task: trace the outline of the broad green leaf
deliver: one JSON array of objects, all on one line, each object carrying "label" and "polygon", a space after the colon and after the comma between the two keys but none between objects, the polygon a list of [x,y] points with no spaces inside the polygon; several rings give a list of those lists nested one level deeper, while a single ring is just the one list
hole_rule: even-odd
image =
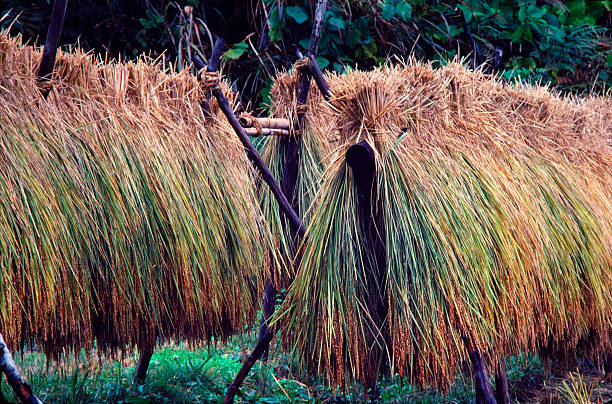
[{"label": "broad green leaf", "polygon": [[301,47],[303,49],[308,49],[310,44],[310,38],[304,38],[299,41],[300,48]]},{"label": "broad green leaf", "polygon": [[519,22],[524,23],[528,17],[528,14],[527,7],[523,6],[519,9],[517,16]]},{"label": "broad green leaf", "polygon": [[399,2],[396,6],[396,13],[399,17],[401,19],[404,21],[408,21],[411,17],[412,8],[411,5],[407,2]]},{"label": "broad green leaf", "polygon": [[523,28],[522,26],[518,26],[514,32],[512,34],[510,38],[512,42],[517,42],[522,38],[523,32]]},{"label": "broad green leaf", "polygon": [[299,24],[301,24],[308,20],[308,15],[301,6],[290,6],[286,8],[285,12],[294,20]]},{"label": "broad green leaf", "polygon": [[269,22],[270,26],[270,30],[268,34],[269,37],[272,42],[276,42],[281,41],[283,37],[282,33],[284,26],[283,22],[279,18],[278,8],[274,7],[270,14]]},{"label": "broad green leaf", "polygon": [[546,8],[542,7],[538,7],[534,5],[530,5],[528,8],[528,14],[531,19],[539,19],[543,17],[546,13],[547,12]]},{"label": "broad green leaf", "polygon": [[391,20],[395,15],[396,10],[395,9],[394,1],[387,1],[381,5],[381,15],[383,19],[387,20]]},{"label": "broad green leaf", "polygon": [[244,53],[248,51],[248,45],[243,41],[236,44],[231,48],[223,54],[223,58],[227,60],[234,60],[240,58]]},{"label": "broad green leaf", "polygon": [[468,23],[472,20],[473,16],[473,13],[471,8],[466,5],[462,4],[458,4],[457,6],[462,12],[466,22]]},{"label": "broad green leaf", "polygon": [[336,17],[330,17],[328,21],[329,25],[335,29],[337,29],[342,30],[346,28],[346,24],[344,19]]},{"label": "broad green leaf", "polygon": [[329,60],[321,56],[317,56],[316,59],[320,69],[324,69],[328,66],[329,66]]}]

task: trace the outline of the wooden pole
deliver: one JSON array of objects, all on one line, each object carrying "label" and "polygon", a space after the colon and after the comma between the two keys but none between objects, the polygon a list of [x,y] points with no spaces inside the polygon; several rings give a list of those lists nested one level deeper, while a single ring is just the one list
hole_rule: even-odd
[{"label": "wooden pole", "polygon": [[[293,209],[299,212],[299,197],[296,192],[296,186],[299,173],[299,165],[301,157],[301,137],[297,134],[301,134],[304,126],[305,111],[304,108],[307,103],[310,87],[310,79],[309,71],[302,71],[300,79],[300,85],[298,90],[297,103],[297,118],[293,133],[280,139],[280,149],[284,149],[283,168],[281,183],[283,194],[287,196]],[[318,51],[323,20],[327,7],[327,0],[318,0],[316,7],[314,20],[308,52],[310,56],[314,57]],[[289,247],[292,255],[295,255],[299,241],[302,236],[296,233],[295,229],[290,226],[285,232],[290,235]],[[276,295],[276,289],[270,289],[269,293]],[[297,256],[293,265],[297,266],[299,259]],[[268,300],[272,296],[266,296]]]},{"label": "wooden pole", "polygon": [[[263,180],[269,187],[277,201],[282,212],[288,219],[291,225],[300,236],[304,236],[306,231],[305,227],[296,213],[292,208],[275,179],[263,160],[260,154],[250,141],[248,136],[235,115],[227,99],[220,88],[216,88],[211,91],[217,100],[219,107],[226,117],[239,138],[244,147],[248,157],[259,172]],[[221,51],[225,43],[222,38],[217,38],[213,50],[209,63],[207,72],[216,72],[218,68]],[[194,60],[195,67],[199,69],[204,67],[201,60],[195,55]]]},{"label": "wooden pole", "polygon": [[[282,189],[292,202],[292,206],[297,206],[297,196],[294,191],[297,180],[300,152],[299,138],[296,136],[290,136],[282,141],[281,145],[285,148],[284,161],[284,168],[282,182]],[[298,107],[297,114],[297,118],[294,129],[294,133],[301,133],[304,125],[305,109],[309,94],[311,77],[309,72],[302,72],[299,85],[297,100]],[[310,60],[314,59],[317,53],[321,35],[323,19],[327,8],[327,0],[318,0],[317,3],[308,52]],[[291,238],[295,241],[295,236]]]},{"label": "wooden pole", "polygon": [[[219,71],[220,65],[220,60],[225,42],[222,38],[217,38],[217,39],[213,47],[207,68],[207,71],[215,72]],[[200,104],[204,112],[207,116],[209,113],[209,103],[212,93],[208,93],[205,95],[206,101]],[[193,62],[197,69],[202,69],[206,66],[202,60],[200,59],[198,55],[194,55]]]},{"label": "wooden pole", "polygon": [[[266,279],[265,284],[264,297],[262,307],[262,315],[258,339],[258,343],[266,339],[267,335],[271,333],[269,326],[269,320],[274,313],[275,309],[276,297],[277,291],[270,279]],[[262,362],[268,360],[269,346],[264,346],[264,347],[261,357]]]},{"label": "wooden pole", "polygon": [[497,404],[496,400],[493,394],[488,375],[485,362],[481,354],[474,341],[471,337],[464,336],[463,339],[471,362],[477,403],[490,404]]},{"label": "wooden pole", "polygon": [[147,341],[139,348],[141,348],[139,360],[136,369],[134,378],[134,382],[138,385],[142,385],[145,383],[147,372],[149,367],[150,361],[154,352],[155,342]]},{"label": "wooden pole", "polygon": [[501,359],[498,365],[495,377],[495,398],[498,404],[510,404],[509,394],[505,364],[503,359]]},{"label": "wooden pole", "polygon": [[[64,21],[67,7],[67,0],[55,0],[53,6],[52,13],[45,43],[42,57],[38,72],[38,82],[42,83],[50,81],[53,70]],[[51,89],[50,86],[42,86],[42,95],[46,98]]]},{"label": "wooden pole", "polygon": [[21,403],[30,404],[41,404],[41,402],[32,392],[32,388],[21,375],[6,344],[2,334],[0,334],[0,371],[6,375],[7,381],[15,393],[15,394]]},{"label": "wooden pole", "polygon": [[331,93],[329,85],[325,79],[321,70],[318,64],[314,55],[309,55],[309,65],[310,73],[315,81],[321,93],[327,102],[331,97]]},{"label": "wooden pole", "polygon": [[350,146],[347,150],[345,156],[347,164],[351,167],[357,193],[357,215],[361,234],[364,244],[361,254],[364,259],[364,272],[368,280],[367,303],[369,313],[374,323],[374,327],[380,331],[379,336],[370,335],[366,343],[370,348],[367,364],[364,387],[367,395],[366,400],[377,400],[379,395],[376,383],[383,361],[384,349],[377,339],[386,339],[386,328],[384,324],[388,310],[385,300],[382,295],[383,281],[386,270],[386,245],[384,234],[380,230],[385,227],[379,206],[373,204],[377,190],[375,158],[374,150],[365,140]]},{"label": "wooden pole", "polygon": [[[282,144],[285,150],[283,174],[280,193],[283,199],[289,206],[282,208],[282,212],[289,221],[289,233],[296,246],[298,239],[305,237],[305,228],[297,226],[294,219],[287,213],[292,212],[297,219],[298,201],[294,191],[297,180],[299,161],[299,149],[298,136],[290,136],[282,139]],[[223,401],[225,403],[233,403],[235,395],[254,364],[261,356],[268,351],[274,332],[268,328],[267,323],[264,323],[266,329],[264,333],[261,329],[259,339],[254,350],[244,363],[236,378],[229,386]],[[327,0],[318,0],[317,4],[309,48],[309,55],[316,55],[320,39],[323,19],[327,8]],[[294,134],[302,131],[304,115],[302,109],[307,102],[310,86],[310,74],[302,74],[298,95],[298,116]],[[276,294],[276,290],[270,282],[270,286],[267,290],[263,301],[270,301]],[[230,116],[226,113],[226,115],[231,122]],[[273,308],[269,314],[273,315]],[[242,127],[236,122],[243,132]],[[234,127],[238,134],[238,129]]]},{"label": "wooden pole", "polygon": [[265,350],[269,345],[274,335],[274,332],[269,332],[264,335],[263,340],[258,343],[252,352],[243,363],[243,365],[233,381],[229,386],[223,401],[224,404],[229,404],[234,402],[234,398],[253,365],[257,362]]}]

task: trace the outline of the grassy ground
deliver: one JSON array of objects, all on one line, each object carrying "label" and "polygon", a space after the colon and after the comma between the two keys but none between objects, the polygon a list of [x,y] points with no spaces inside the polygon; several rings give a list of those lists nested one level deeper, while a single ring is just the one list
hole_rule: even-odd
[{"label": "grassy ground", "polygon": [[[43,354],[33,352],[17,355],[16,361],[40,398],[44,403],[195,403],[216,402],[222,398],[226,386],[239,369],[241,356],[249,353],[245,350],[253,346],[254,336],[233,339],[220,346],[189,348],[183,345],[169,344],[157,349],[152,358],[145,386],[132,385],[133,373],[138,356],[134,352],[115,359],[101,358],[94,355],[70,355],[58,362],[47,362]],[[266,364],[258,363],[248,377],[237,401],[253,403],[338,403],[358,401],[363,392],[356,386],[343,395],[333,393],[321,379],[313,379],[297,368],[291,358],[275,351]],[[593,374],[570,374],[563,378],[551,378],[544,382],[544,370],[539,360],[531,356],[509,358],[507,365],[511,396],[515,402],[589,402],[571,399],[577,395],[581,397],[589,396],[592,402],[612,403],[612,386],[604,384]],[[469,378],[459,376],[454,389],[445,397],[430,391],[417,391],[401,379],[381,382],[381,401],[387,403],[473,403],[473,393]],[[2,389],[9,400],[14,401],[5,382]]]}]

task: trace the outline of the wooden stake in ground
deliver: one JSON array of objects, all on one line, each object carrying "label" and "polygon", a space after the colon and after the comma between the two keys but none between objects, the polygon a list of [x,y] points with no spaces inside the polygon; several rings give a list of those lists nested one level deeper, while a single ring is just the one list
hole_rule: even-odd
[{"label": "wooden stake in ground", "polygon": [[475,387],[476,399],[476,403],[489,404],[498,404],[493,394],[485,362],[481,354],[474,341],[471,337],[464,336],[463,339],[467,351],[472,365],[472,370]]},{"label": "wooden stake in ground", "polygon": [[52,74],[62,30],[67,6],[67,0],[55,0],[53,6],[52,13],[39,69],[38,74],[38,80],[43,96],[46,98],[51,89],[49,82]]},{"label": "wooden stake in ground", "polygon": [[32,393],[32,389],[30,385],[26,383],[25,379],[21,375],[17,368],[12,356],[6,344],[2,334],[0,334],[0,371],[6,375],[7,381],[15,393],[20,402],[28,404],[41,404],[41,401]]},{"label": "wooden stake in ground", "polygon": [[[267,176],[271,174],[258,153],[250,142],[238,120],[234,115],[220,89],[216,88],[213,93],[217,99],[222,110],[225,114],[247,150],[250,158],[262,173],[262,177],[270,187],[290,225],[292,237],[294,241],[305,236],[305,228],[297,216],[294,207],[296,203],[293,190],[297,179],[297,166],[299,155],[299,145],[294,135],[289,137],[290,145],[286,150],[284,173],[280,193],[276,191],[276,182],[266,180]],[[241,369],[234,380],[229,386],[223,401],[225,403],[233,403],[235,395],[254,364],[268,349],[274,333],[264,321],[265,332],[261,332],[259,340],[254,350],[244,363]],[[309,50],[309,55],[316,55],[320,39],[323,19],[327,6],[327,0],[318,0],[316,8]],[[302,74],[298,96],[298,119],[297,130],[301,131],[304,116],[303,109],[307,101],[310,87],[310,74]],[[270,302],[276,294],[276,290],[270,283],[267,287],[266,295],[264,300]],[[269,318],[273,313],[273,308],[268,314]],[[292,204],[288,202],[287,197],[291,198]]]},{"label": "wooden stake in ground", "polygon": [[496,372],[495,379],[495,397],[498,404],[510,404],[508,385],[507,380],[506,369],[503,358],[501,359]]},{"label": "wooden stake in ground", "polygon": [[145,381],[151,358],[154,352],[155,345],[155,341],[152,342],[148,341],[139,347],[141,351],[138,363],[135,371],[134,382],[138,385],[143,385]]},{"label": "wooden stake in ground", "polygon": [[374,401],[378,399],[377,378],[384,365],[384,347],[380,342],[388,339],[384,323],[386,319],[388,311],[385,299],[381,298],[384,279],[386,271],[386,245],[383,233],[377,230],[385,227],[379,206],[373,204],[376,193],[377,182],[375,180],[376,173],[375,152],[365,140],[349,147],[346,152],[346,162],[351,168],[357,192],[357,206],[356,213],[362,238],[364,242],[362,254],[365,258],[363,272],[368,277],[367,308],[373,323],[373,328],[377,329],[379,333],[376,337],[370,334],[367,343],[370,348],[367,359],[364,389],[366,393],[366,400]]}]

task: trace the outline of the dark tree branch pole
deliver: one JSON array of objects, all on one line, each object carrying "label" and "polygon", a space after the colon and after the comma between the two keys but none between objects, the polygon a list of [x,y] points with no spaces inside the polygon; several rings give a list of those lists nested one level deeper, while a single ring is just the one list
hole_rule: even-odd
[{"label": "dark tree branch pole", "polygon": [[509,392],[508,387],[506,371],[505,364],[503,359],[501,359],[498,365],[495,377],[495,398],[498,404],[510,404]]},{"label": "dark tree branch pole", "polygon": [[[225,44],[223,38],[218,38],[216,41],[211,54],[207,71],[215,72],[219,71],[220,65],[220,58],[222,54],[223,48]],[[207,93],[205,97],[206,97],[206,101],[201,104],[205,114],[209,114],[209,103],[212,93]],[[194,55],[193,61],[196,66],[196,68],[201,69],[205,67],[205,65],[198,55]]]},{"label": "dark tree branch pole", "polygon": [[[216,88],[211,91],[216,99],[222,112],[223,112],[245,148],[247,155],[259,172],[264,182],[266,182],[277,201],[281,210],[286,216],[291,224],[300,236],[304,236],[306,230],[304,225],[296,213],[292,208],[272,174],[264,162],[260,154],[250,141],[244,129],[235,115],[227,99],[220,88]],[[208,72],[217,72],[219,65],[219,61],[224,42],[223,38],[218,38],[215,43],[211,57],[209,61]],[[194,63],[196,68],[200,69],[204,67],[201,59],[194,57]]]},{"label": "dark tree branch pole", "polygon": [[225,114],[246,150],[248,156],[259,171],[262,178],[269,187],[279,204],[279,207],[288,219],[290,224],[301,237],[305,236],[306,228],[296,213],[292,208],[272,174],[264,162],[260,154],[253,145],[239,122],[227,100],[220,89],[214,89],[213,94],[217,99],[220,108]]},{"label": "dark tree branch pole", "polygon": [[[298,199],[294,192],[297,180],[299,161],[299,151],[300,147],[297,133],[301,132],[303,127],[304,113],[303,109],[307,102],[310,88],[310,74],[306,73],[301,75],[300,83],[297,100],[298,106],[298,113],[297,122],[294,128],[294,135],[280,140],[285,149],[284,158],[284,169],[280,192],[283,202],[287,202],[288,206],[282,210],[284,215],[289,219],[291,240],[297,243],[298,239],[304,237],[306,231],[302,231],[303,227],[298,227],[290,214],[298,216],[294,213],[298,210]],[[274,308],[272,304],[271,310],[267,310],[268,317],[264,318],[264,322],[260,332],[259,339],[254,350],[244,363],[236,377],[229,387],[222,403],[233,403],[236,394],[252,367],[261,356],[267,353],[275,331],[268,328],[267,319],[274,314]],[[327,7],[327,0],[318,0],[317,4],[309,48],[309,56],[316,56],[320,39],[323,20]],[[264,306],[275,300],[276,290],[268,279],[266,286],[266,295],[264,301]],[[239,128],[233,127],[243,140],[240,132],[245,133],[235,116],[225,113],[232,124],[232,116]],[[220,105],[223,104],[217,95],[222,92],[217,89],[215,93]],[[245,135],[246,140],[253,150],[259,155]],[[261,165],[269,172],[260,157]],[[276,196],[275,190],[269,182],[268,184]],[[280,207],[281,198],[277,197]],[[286,197],[291,199],[290,205]],[[272,184],[277,187],[276,182]]]},{"label": "dark tree branch pole", "polygon": [[317,0],[317,5],[316,5],[314,21],[308,51],[309,56],[314,56],[318,53],[318,49],[320,41],[322,30],[323,19],[327,9],[327,0]]},{"label": "dark tree branch pole", "polygon": [[361,253],[364,258],[363,263],[363,271],[368,279],[367,286],[367,307],[376,328],[381,331],[380,336],[368,335],[366,343],[370,348],[367,359],[364,388],[366,393],[366,400],[373,402],[379,398],[379,391],[376,384],[379,373],[388,365],[383,361],[384,351],[377,342],[378,338],[387,339],[386,328],[384,324],[388,311],[386,300],[381,296],[386,268],[386,242],[384,234],[379,230],[384,228],[383,219],[379,205],[375,203],[377,190],[375,154],[371,146],[364,140],[349,147],[345,153],[346,162],[351,168],[357,194],[357,205],[355,213],[358,219],[360,233],[364,242]]},{"label": "dark tree branch pole", "polygon": [[[295,193],[295,186],[297,182],[300,149],[299,136],[295,135],[281,140],[285,150],[284,159],[284,171],[281,185],[286,197],[291,198],[292,206],[297,207],[298,203]],[[304,107],[307,103],[310,87],[311,76],[308,71],[301,74],[297,98],[298,109],[297,112],[297,118],[293,132],[297,134],[303,131],[305,112]],[[323,20],[327,7],[327,0],[318,0],[315,12],[315,16],[308,50],[309,60],[313,60],[316,56],[320,40]],[[295,234],[292,234],[292,239],[297,242]],[[292,233],[295,233],[293,229]]]},{"label": "dark tree branch pole", "polygon": [[[68,0],[55,0],[53,6],[52,13],[39,69],[38,74],[38,81],[41,82],[50,80],[53,70],[64,21]],[[51,88],[48,88],[42,91],[45,98],[46,97]]]},{"label": "dark tree branch pole", "polygon": [[141,346],[140,357],[136,369],[134,378],[134,382],[138,385],[142,385],[145,383],[147,372],[149,367],[150,361],[154,352],[155,345],[155,341],[147,341]]},{"label": "dark tree branch pole", "polygon": [[331,97],[331,93],[329,85],[326,81],[314,55],[309,55],[309,65],[310,73],[315,81],[321,93],[327,102]]},{"label": "dark tree branch pole", "polygon": [[[299,108],[307,104],[310,86],[310,69],[301,72],[300,85],[298,93],[298,121],[294,129],[294,133],[281,139],[280,144],[284,148],[283,171],[281,182],[282,193],[289,199],[293,211],[299,212],[299,197],[295,191],[299,170],[301,136],[297,133],[301,133],[303,128],[304,112]],[[266,339],[266,333],[268,333],[268,319],[274,314],[275,306],[276,289],[270,280],[266,280],[262,320],[259,337],[258,344]],[[323,18],[327,7],[327,0],[319,0],[317,4],[309,48],[309,61],[314,60],[317,52],[320,39]],[[290,235],[290,240],[291,255],[295,254],[299,240],[304,236],[297,232],[295,227],[290,224],[289,228],[284,231]],[[267,359],[269,346],[263,349],[262,357]]]},{"label": "dark tree branch pole", "polygon": [[[264,297],[262,307],[262,314],[259,333],[258,339],[258,343],[264,340],[270,332],[269,325],[269,319],[274,313],[275,309],[276,297],[277,291],[272,282],[268,277],[265,282]],[[268,357],[269,346],[264,348],[261,357],[262,361],[266,361]]]},{"label": "dark tree branch pole", "polygon": [[[310,69],[304,69],[301,73],[297,99],[297,119],[295,124],[293,133],[286,137],[283,137],[280,141],[281,150],[284,150],[283,163],[283,169],[281,181],[281,188],[284,195],[286,195],[295,211],[299,211],[300,199],[296,192],[296,188],[299,172],[299,167],[301,156],[301,145],[305,114],[305,107],[307,103],[309,94],[311,77],[310,74]],[[318,0],[316,6],[314,19],[308,52],[309,57],[309,61],[314,59],[318,51],[318,47],[320,40],[323,19],[327,8],[327,0]],[[294,258],[301,236],[292,225],[289,229],[285,229],[285,233],[290,235],[290,240],[289,244],[290,252]],[[266,300],[274,300],[277,291],[272,285],[267,291]],[[274,314],[274,306],[272,310],[266,314],[265,321]],[[298,266],[299,257],[291,265]],[[266,348],[263,353],[267,356],[268,348]],[[260,333],[260,342],[263,338],[263,333]]]},{"label": "dark tree branch pole", "polygon": [[0,369],[6,376],[8,384],[11,386],[20,402],[27,404],[41,404],[41,401],[32,393],[32,389],[30,385],[26,383],[25,379],[21,375],[17,368],[12,356],[6,344],[2,334],[0,334]]},{"label": "dark tree branch pole", "polygon": [[473,377],[475,386],[476,400],[477,403],[488,404],[498,404],[493,394],[486,367],[484,360],[474,341],[471,337],[464,336],[463,338],[465,346],[468,352],[472,366]]},{"label": "dark tree branch pole", "polygon": [[271,331],[264,335],[263,340],[258,343],[252,352],[243,363],[243,365],[233,381],[228,387],[226,394],[223,400],[223,404],[229,404],[234,402],[234,398],[253,365],[257,362],[265,350],[269,345],[275,333]]}]

